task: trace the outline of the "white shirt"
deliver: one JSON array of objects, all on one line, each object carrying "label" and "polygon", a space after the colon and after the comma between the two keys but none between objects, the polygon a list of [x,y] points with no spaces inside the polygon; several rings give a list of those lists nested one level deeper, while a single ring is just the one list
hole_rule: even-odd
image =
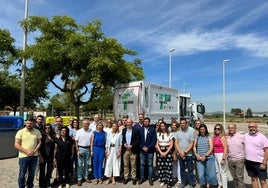
[{"label": "white shirt", "polygon": [[83,146],[85,147],[90,146],[90,142],[93,131],[90,129],[87,130],[87,131],[83,128],[82,128],[78,130],[75,137],[75,141],[78,141],[78,146]]},{"label": "white shirt", "polygon": [[132,133],[132,129],[127,129],[126,132],[126,141],[127,145],[130,145],[131,141]]},{"label": "white shirt", "polygon": [[160,136],[158,132],[157,135],[157,137],[159,145],[164,147],[165,146],[169,146],[170,144],[170,140],[174,139],[173,138],[173,133],[170,133],[169,135],[165,133],[161,133]]},{"label": "white shirt", "polygon": [[96,122],[95,121],[93,122],[89,125],[89,129],[91,129],[93,133],[96,129]]},{"label": "white shirt", "polygon": [[112,132],[112,128],[105,127],[103,130],[107,133],[107,134]]},{"label": "white shirt", "polygon": [[145,141],[146,142],[147,135],[149,128],[150,127],[145,128],[147,127],[144,127],[144,131]]}]

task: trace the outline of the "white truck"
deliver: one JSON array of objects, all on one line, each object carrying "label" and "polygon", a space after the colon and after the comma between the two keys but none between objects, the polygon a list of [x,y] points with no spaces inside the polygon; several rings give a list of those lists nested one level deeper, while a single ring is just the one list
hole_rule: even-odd
[{"label": "white truck", "polygon": [[125,84],[119,84],[115,87],[114,98],[114,116],[116,120],[123,118],[124,116],[128,116],[129,118],[133,119],[134,122],[138,122],[138,114],[143,113],[146,117],[150,117],[152,125],[160,119],[162,119],[169,124],[173,118],[174,119],[179,120],[182,116],[191,121],[198,119],[203,119],[203,115],[205,112],[205,108],[203,104],[198,102],[191,102],[190,99],[191,98],[190,94],[180,94],[179,90],[155,84],[143,80],[139,81],[132,82]]}]

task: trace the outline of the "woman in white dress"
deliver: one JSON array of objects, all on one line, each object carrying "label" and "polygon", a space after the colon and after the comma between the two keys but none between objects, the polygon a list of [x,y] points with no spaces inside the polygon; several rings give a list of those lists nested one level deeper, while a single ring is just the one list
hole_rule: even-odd
[{"label": "woman in white dress", "polygon": [[119,129],[117,123],[113,123],[112,126],[112,132],[107,135],[106,144],[106,156],[107,160],[106,161],[105,171],[104,175],[109,178],[106,183],[107,184],[112,183],[114,186],[115,182],[115,177],[120,176],[121,156],[121,152],[122,136],[120,132],[119,134]]}]

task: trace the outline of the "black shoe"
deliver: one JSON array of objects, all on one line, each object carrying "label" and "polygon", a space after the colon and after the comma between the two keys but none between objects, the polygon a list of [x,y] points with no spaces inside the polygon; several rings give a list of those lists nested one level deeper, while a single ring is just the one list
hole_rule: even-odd
[{"label": "black shoe", "polygon": [[143,183],[143,179],[140,179],[138,182],[139,186],[140,185]]},{"label": "black shoe", "polygon": [[153,180],[151,178],[149,181],[149,185],[152,186],[153,186]]},{"label": "black shoe", "polygon": [[135,178],[133,181],[132,179],[132,184],[135,185],[136,185],[137,181]]},{"label": "black shoe", "polygon": [[127,178],[126,180],[125,178],[123,181],[123,184],[127,184],[128,182]]}]

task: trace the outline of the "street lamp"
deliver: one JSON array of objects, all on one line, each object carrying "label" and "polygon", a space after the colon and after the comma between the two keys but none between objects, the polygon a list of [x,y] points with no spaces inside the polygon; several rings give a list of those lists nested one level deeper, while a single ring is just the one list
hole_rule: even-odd
[{"label": "street lamp", "polygon": [[186,87],[187,83],[183,83],[183,92],[185,95],[186,91]]},{"label": "street lamp", "polygon": [[226,103],[225,88],[225,63],[229,62],[229,59],[226,59],[222,61],[222,66],[223,66],[222,70],[223,78],[223,125],[225,128],[226,124]]},{"label": "street lamp", "polygon": [[[24,117],[24,110],[25,94],[25,73],[26,65],[26,61],[25,57],[23,57],[22,61],[22,65],[21,82],[20,99],[20,116],[23,117]],[[23,45],[23,51],[25,51],[27,43],[27,23],[26,24],[24,27]],[[27,21],[28,17],[28,0],[25,0],[25,17],[24,17],[26,21]]]},{"label": "street lamp", "polygon": [[176,51],[175,50],[175,48],[173,48],[169,50],[169,86],[171,89],[171,81],[172,79],[171,80],[172,75],[171,66],[171,60],[172,52]]}]

